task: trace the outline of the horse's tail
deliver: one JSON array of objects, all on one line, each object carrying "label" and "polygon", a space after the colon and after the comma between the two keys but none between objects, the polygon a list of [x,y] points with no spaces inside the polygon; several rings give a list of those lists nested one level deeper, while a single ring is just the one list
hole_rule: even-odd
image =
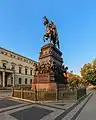
[{"label": "horse's tail", "polygon": [[56,40],[57,42],[58,47],[60,50],[60,47],[58,38],[58,36]]},{"label": "horse's tail", "polygon": [[45,34],[43,37],[43,41],[45,42]]}]

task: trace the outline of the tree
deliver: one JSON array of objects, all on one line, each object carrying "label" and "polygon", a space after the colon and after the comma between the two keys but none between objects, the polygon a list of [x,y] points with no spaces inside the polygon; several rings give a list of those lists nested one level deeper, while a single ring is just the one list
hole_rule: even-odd
[{"label": "tree", "polygon": [[96,59],[92,61],[92,63],[85,64],[81,69],[81,74],[83,79],[88,80],[86,81],[92,84],[92,85],[96,85]]},{"label": "tree", "polygon": [[81,71],[81,75],[85,80],[86,76],[86,73],[90,71],[92,68],[91,64],[89,63],[87,64],[86,64],[82,67],[80,73]]},{"label": "tree", "polygon": [[69,73],[68,74],[68,81],[70,87],[72,87],[70,88],[74,90],[74,88],[78,88],[84,86],[82,87],[86,86],[86,82],[87,83],[85,79],[84,79],[78,75],[74,74],[71,72]]}]

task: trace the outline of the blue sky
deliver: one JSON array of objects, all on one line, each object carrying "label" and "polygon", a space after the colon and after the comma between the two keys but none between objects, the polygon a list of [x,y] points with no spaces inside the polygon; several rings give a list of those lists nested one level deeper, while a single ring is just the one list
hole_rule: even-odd
[{"label": "blue sky", "polygon": [[0,0],[0,46],[13,51],[20,54],[33,59],[34,60],[38,60],[38,58],[41,46],[45,45],[44,44],[42,38],[45,31],[45,29],[43,23],[43,16],[45,15],[50,19],[48,20],[53,20],[57,27],[58,31],[60,44],[63,55],[64,62],[69,68],[69,70],[73,70],[75,73],[79,73],[80,69],[81,68],[83,64],[90,62],[96,57],[96,0]]}]

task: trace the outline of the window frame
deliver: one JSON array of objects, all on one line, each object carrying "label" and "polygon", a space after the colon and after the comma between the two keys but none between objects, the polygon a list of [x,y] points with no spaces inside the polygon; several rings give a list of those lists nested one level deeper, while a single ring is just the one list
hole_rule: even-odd
[{"label": "window frame", "polygon": [[30,75],[32,75],[32,69],[30,69]]},{"label": "window frame", "polygon": [[30,84],[32,84],[32,79],[30,79]]},{"label": "window frame", "polygon": [[[19,84],[22,84],[22,78],[19,78]],[[21,82],[20,83],[20,81],[21,81]]]},{"label": "window frame", "polygon": [[22,72],[22,68],[23,67],[19,66],[19,74],[23,73]]},{"label": "window frame", "polygon": [[27,78],[25,78],[25,84],[29,83],[28,82]]},{"label": "window frame", "polygon": [[25,75],[29,74],[28,73],[28,69],[26,67],[25,69]]}]

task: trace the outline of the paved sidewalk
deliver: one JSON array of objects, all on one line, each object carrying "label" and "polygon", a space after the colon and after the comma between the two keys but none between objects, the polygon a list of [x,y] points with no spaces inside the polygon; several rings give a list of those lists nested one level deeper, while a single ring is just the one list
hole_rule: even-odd
[{"label": "paved sidewalk", "polygon": [[88,102],[79,115],[76,120],[96,120],[96,93],[94,93],[90,100]]},{"label": "paved sidewalk", "polygon": [[6,94],[6,97],[2,96],[4,97],[0,96],[1,97],[0,102],[0,120],[33,120],[31,119],[36,120],[53,120],[57,117],[61,115],[65,110],[69,108],[75,103],[71,102],[73,103],[48,103],[49,104],[45,103],[40,104],[38,103],[32,103],[19,100],[9,99]]},{"label": "paved sidewalk", "polygon": [[33,117],[34,119],[35,120],[96,120],[95,118],[96,110],[96,104],[95,106],[96,100],[96,93],[95,93],[88,91],[87,93],[88,95],[83,101],[81,100],[75,103],[76,102],[71,102],[51,103],[34,103],[22,101],[17,99],[13,99],[7,96],[11,95],[6,93],[3,94],[0,94],[0,120],[32,120]]}]

